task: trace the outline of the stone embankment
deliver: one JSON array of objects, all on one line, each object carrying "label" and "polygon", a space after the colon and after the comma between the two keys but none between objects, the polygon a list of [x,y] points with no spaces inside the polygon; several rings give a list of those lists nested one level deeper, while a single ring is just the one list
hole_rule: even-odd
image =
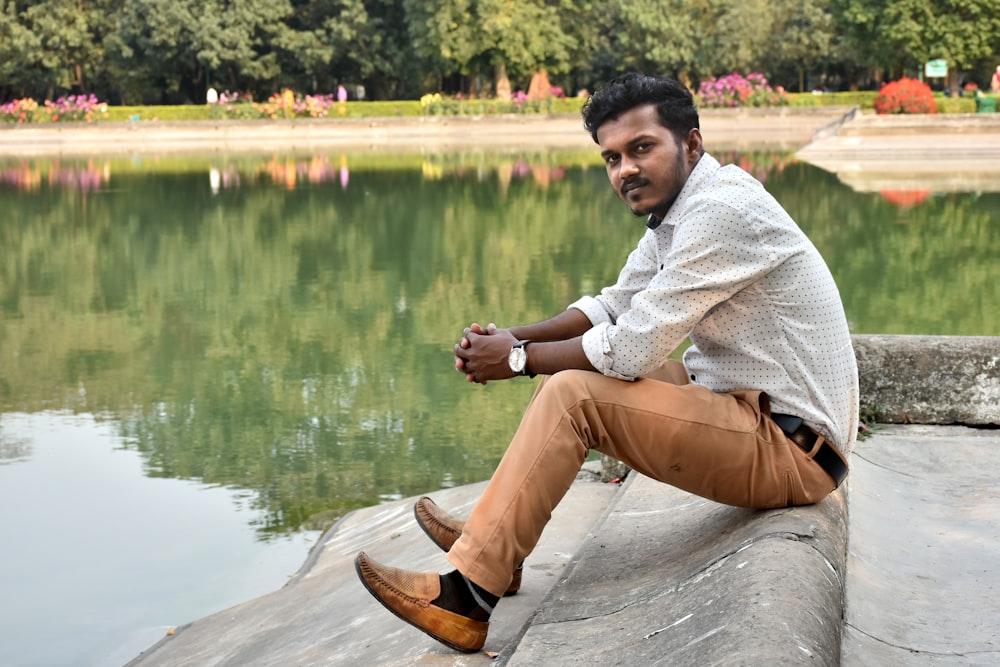
[{"label": "stone embankment", "polygon": [[799,158],[834,174],[847,185],[859,192],[876,192],[884,190],[925,190],[936,192],[1000,192],[1000,114],[910,115],[879,116],[854,112],[846,115],[841,122],[830,125],[796,154]]},{"label": "stone embankment", "polygon": [[[413,522],[411,498],[355,512],[328,531],[296,579],[277,592],[187,625],[137,657],[130,665],[505,665],[707,664],[730,665],[992,665],[1000,661],[994,606],[1000,587],[1000,489],[994,471],[1000,431],[964,425],[996,426],[1000,378],[1000,338],[856,336],[864,403],[879,404],[897,425],[882,425],[856,448],[847,484],[815,506],[760,512],[722,506],[631,473],[623,485],[599,483],[595,474],[585,470],[557,510],[538,547],[526,562],[523,591],[497,606],[485,652],[473,655],[456,654],[391,616],[356,582],[351,559],[361,549],[392,565],[421,570],[447,570],[447,562]],[[436,501],[460,514],[467,513],[484,487],[478,484],[433,493]]]}]

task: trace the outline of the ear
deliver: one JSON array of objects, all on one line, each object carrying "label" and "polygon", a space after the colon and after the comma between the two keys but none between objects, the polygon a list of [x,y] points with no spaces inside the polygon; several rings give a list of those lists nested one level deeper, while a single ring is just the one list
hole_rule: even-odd
[{"label": "ear", "polygon": [[684,141],[685,152],[687,159],[693,163],[698,161],[703,151],[703,140],[699,128],[692,128],[689,132]]}]

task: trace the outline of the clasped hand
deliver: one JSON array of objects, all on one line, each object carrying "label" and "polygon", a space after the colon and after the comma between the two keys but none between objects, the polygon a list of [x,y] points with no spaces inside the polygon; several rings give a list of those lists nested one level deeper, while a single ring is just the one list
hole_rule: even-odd
[{"label": "clasped hand", "polygon": [[468,381],[486,385],[488,380],[508,379],[514,377],[508,362],[509,352],[518,339],[506,329],[498,329],[496,325],[490,322],[485,329],[475,322],[464,330],[463,338],[454,346],[456,370],[465,374]]}]

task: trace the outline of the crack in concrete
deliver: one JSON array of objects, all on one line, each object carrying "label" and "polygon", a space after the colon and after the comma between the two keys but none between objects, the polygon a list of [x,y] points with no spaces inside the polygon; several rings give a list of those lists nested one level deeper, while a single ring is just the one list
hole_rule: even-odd
[{"label": "crack in concrete", "polygon": [[894,643],[876,636],[849,622],[845,622],[845,626],[885,646],[919,655],[925,655],[939,657],[959,657],[1000,655],[1000,650],[974,650],[951,652],[934,651],[914,648]]},{"label": "crack in concrete", "polygon": [[917,476],[909,473],[903,472],[895,468],[880,463],[865,456],[856,448],[852,453],[852,457],[856,457],[875,467],[892,472],[901,476],[913,479],[918,479]]}]

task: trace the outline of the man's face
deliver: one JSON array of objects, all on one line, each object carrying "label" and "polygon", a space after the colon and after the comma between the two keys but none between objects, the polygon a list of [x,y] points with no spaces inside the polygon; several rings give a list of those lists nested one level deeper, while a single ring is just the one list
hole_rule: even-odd
[{"label": "man's face", "polygon": [[619,196],[638,217],[652,213],[661,219],[675,200],[701,155],[701,135],[697,129],[692,129],[685,141],[679,145],[672,132],[660,124],[657,109],[653,104],[636,107],[604,122],[597,130],[598,141],[611,184]]}]

